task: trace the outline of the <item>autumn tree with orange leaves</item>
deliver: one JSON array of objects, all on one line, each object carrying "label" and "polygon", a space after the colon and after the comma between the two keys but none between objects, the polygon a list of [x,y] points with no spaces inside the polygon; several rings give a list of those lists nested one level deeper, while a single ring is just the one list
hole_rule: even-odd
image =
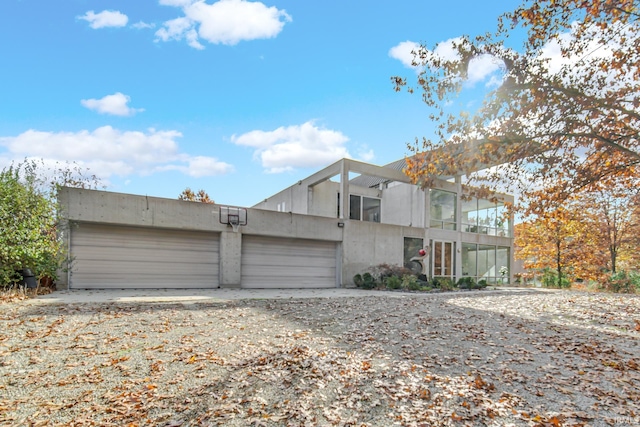
[{"label": "autumn tree with orange leaves", "polygon": [[[424,46],[414,51],[414,65],[421,70],[415,84],[402,77],[392,77],[396,90],[420,91],[431,112],[430,119],[437,124],[436,140],[425,139],[409,147],[415,155],[408,158],[406,173],[415,182],[427,188],[438,175],[451,173],[465,175],[477,186],[490,188],[507,183],[520,183],[521,188],[527,188],[532,183],[563,177],[545,191],[561,200],[566,194],[576,192],[602,180],[624,179],[640,176],[640,32],[638,4],[636,0],[527,0],[514,11],[499,17],[495,32],[476,37],[464,36],[452,42],[457,58],[444,58]],[[465,87],[470,63],[488,59],[496,62],[502,70],[502,80],[496,89],[488,92],[480,108],[475,111],[449,113],[448,106]],[[525,33],[525,37],[521,46],[513,47],[512,35]],[[501,163],[501,167],[479,172],[473,170]]]},{"label": "autumn tree with orange leaves", "polygon": [[216,203],[210,197],[207,192],[202,189],[198,190],[197,192],[193,192],[188,186],[186,189],[181,192],[178,198],[179,200],[197,202],[205,203],[210,204]]},{"label": "autumn tree with orange leaves", "polygon": [[588,231],[596,235],[599,243],[599,250],[604,252],[604,268],[615,275],[621,265],[623,269],[633,269],[639,266],[640,257],[637,252],[640,245],[640,181],[627,182],[619,180],[615,182],[602,181],[595,185],[590,186],[590,190],[581,196],[584,207],[589,208],[592,213],[594,227]]},{"label": "autumn tree with orange leaves", "polygon": [[[534,216],[529,216],[528,220],[516,226],[515,241],[516,250],[515,257],[524,261],[524,267],[530,271],[539,271],[550,270],[554,272],[555,287],[563,287],[576,278],[594,280],[599,277],[602,257],[599,248],[598,234],[592,232],[594,222],[593,211],[584,208],[582,201],[569,199],[564,201],[547,204],[546,208]],[[530,194],[531,197],[545,197],[544,194]]]},{"label": "autumn tree with orange leaves", "polygon": [[554,269],[556,280],[563,277],[586,279],[606,283],[607,277],[615,276],[618,271],[632,271],[640,267],[640,257],[637,249],[640,245],[640,182],[623,180],[619,177],[612,181],[607,179],[592,184],[580,193],[566,194],[563,200],[549,196],[544,188],[522,192],[523,199],[518,213],[526,220],[516,227],[516,258],[523,259],[525,268],[534,272],[546,269]]}]

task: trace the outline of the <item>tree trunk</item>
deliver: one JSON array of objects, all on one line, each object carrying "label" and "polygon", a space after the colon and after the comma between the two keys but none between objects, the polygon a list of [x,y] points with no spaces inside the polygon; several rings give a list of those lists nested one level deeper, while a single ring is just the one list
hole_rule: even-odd
[{"label": "tree trunk", "polygon": [[561,242],[559,238],[556,242],[556,249],[557,275],[557,285],[560,289],[562,286],[561,277],[562,273],[561,256]]}]

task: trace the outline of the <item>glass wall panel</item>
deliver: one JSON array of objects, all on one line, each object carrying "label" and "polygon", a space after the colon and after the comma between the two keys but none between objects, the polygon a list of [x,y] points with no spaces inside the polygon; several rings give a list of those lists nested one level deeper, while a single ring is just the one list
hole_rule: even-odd
[{"label": "glass wall panel", "polygon": [[489,280],[495,278],[497,274],[496,267],[496,247],[489,245],[478,245],[477,258],[478,278],[493,282],[495,280]]},{"label": "glass wall panel", "polygon": [[463,231],[468,232],[477,233],[478,217],[478,201],[475,197],[468,200],[462,200],[462,212],[461,216],[462,228]]},{"label": "glass wall panel", "polygon": [[509,219],[509,213],[503,202],[495,203],[485,199],[472,199],[467,201],[462,201],[462,218],[461,216],[462,230],[466,232],[508,237],[511,237],[511,229]]},{"label": "glass wall panel", "polygon": [[350,211],[349,218],[355,220],[360,220],[361,218],[361,196],[355,195],[350,195]]},{"label": "glass wall panel", "polygon": [[502,283],[509,283],[510,270],[510,266],[509,262],[510,258],[510,248],[506,247],[498,246],[496,253],[496,264],[498,276]]},{"label": "glass wall panel", "polygon": [[432,190],[430,192],[430,205],[431,227],[444,229],[455,230],[456,228],[456,194],[454,193],[440,190]]},{"label": "glass wall panel", "polygon": [[423,238],[416,238],[404,237],[404,267],[411,269],[414,273],[419,274],[423,272],[419,263],[409,260],[414,257],[419,256],[419,250],[423,248]]},{"label": "glass wall panel", "polygon": [[510,237],[511,234],[510,231],[509,214],[506,207],[505,207],[504,203],[500,202],[497,204],[496,217],[496,235],[501,236]]},{"label": "glass wall panel", "polygon": [[462,263],[462,275],[466,276],[477,277],[477,245],[470,243],[462,243],[461,253]]},{"label": "glass wall panel", "polygon": [[381,200],[373,198],[363,197],[362,200],[362,210],[363,208],[362,216],[362,220],[365,221],[375,222],[379,223],[380,221]]}]

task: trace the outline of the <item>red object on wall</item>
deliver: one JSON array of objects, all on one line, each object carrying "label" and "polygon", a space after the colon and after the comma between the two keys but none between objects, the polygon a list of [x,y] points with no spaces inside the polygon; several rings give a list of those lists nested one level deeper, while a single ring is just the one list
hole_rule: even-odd
[{"label": "red object on wall", "polygon": [[426,255],[426,251],[424,249],[420,249],[419,251],[419,255],[422,256]]}]

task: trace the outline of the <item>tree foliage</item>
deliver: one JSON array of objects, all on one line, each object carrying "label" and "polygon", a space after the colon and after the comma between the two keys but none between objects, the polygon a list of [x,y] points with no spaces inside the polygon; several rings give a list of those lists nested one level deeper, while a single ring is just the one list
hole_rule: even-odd
[{"label": "tree foliage", "polygon": [[89,188],[95,187],[99,184],[96,176],[86,176],[80,168],[74,165],[56,165],[48,168],[43,163],[35,161],[26,161],[4,168],[0,173],[0,286],[9,285],[18,279],[16,272],[26,268],[30,269],[39,277],[49,277],[55,279],[59,271],[67,263],[67,255],[59,231],[59,211],[56,200],[57,189],[61,185]]},{"label": "tree foliage", "polygon": [[[553,176],[555,185],[546,190],[561,199],[568,193],[577,191],[605,179],[623,179],[639,175],[640,155],[640,31],[638,3],[633,0],[599,0],[595,1],[569,0],[527,0],[519,8],[500,17],[495,31],[475,37],[465,36],[452,41],[455,58],[441,56],[424,46],[414,52],[414,63],[420,70],[416,85],[399,76],[392,78],[397,90],[421,91],[425,102],[432,110],[430,117],[437,125],[437,137],[409,146],[416,156],[409,157],[406,173],[417,183],[427,187],[437,175],[450,173],[465,174],[477,183],[495,186],[499,181],[514,182],[525,176],[524,188],[533,182],[545,182]],[[472,112],[451,112],[449,105],[466,86],[471,65],[480,60],[493,60],[503,71],[498,87],[488,92],[480,108]],[[477,173],[474,169],[509,162],[491,172]],[[521,45],[511,36],[523,33],[525,37]]]},{"label": "tree foliage", "polygon": [[554,272],[548,277],[553,277],[557,282],[557,287],[562,287],[563,280],[567,278],[597,279],[599,270],[600,258],[594,248],[598,248],[597,236],[590,232],[591,226],[589,211],[580,209],[577,202],[570,200],[546,209],[528,221],[518,225],[516,229],[516,257],[524,260],[524,267],[529,270]]},{"label": "tree foliage", "polygon": [[198,190],[197,192],[193,192],[188,186],[186,189],[181,192],[178,198],[179,200],[197,202],[205,203],[210,204],[216,203],[210,197],[207,192],[202,189]]},{"label": "tree foliage", "polygon": [[590,190],[568,195],[561,201],[549,196],[542,190],[531,190],[524,193],[526,198],[531,198],[531,203],[527,199],[521,204],[527,208],[519,211],[527,220],[516,227],[516,257],[524,260],[525,267],[539,271],[549,269],[554,271],[553,277],[558,278],[563,274],[568,277],[595,280],[606,286],[608,276],[614,277],[620,269],[632,271],[638,268],[640,259],[637,249],[640,244],[640,184],[617,180],[613,182],[606,180],[590,186]]},{"label": "tree foliage", "polygon": [[56,211],[55,206],[38,187],[37,176],[29,163],[21,166],[7,168],[0,172],[0,222],[2,229],[0,236],[0,283],[6,285],[16,280],[16,271],[26,268],[30,268],[41,274],[55,277],[57,267],[58,255],[62,249],[62,243],[58,238],[55,231],[56,219]]}]

